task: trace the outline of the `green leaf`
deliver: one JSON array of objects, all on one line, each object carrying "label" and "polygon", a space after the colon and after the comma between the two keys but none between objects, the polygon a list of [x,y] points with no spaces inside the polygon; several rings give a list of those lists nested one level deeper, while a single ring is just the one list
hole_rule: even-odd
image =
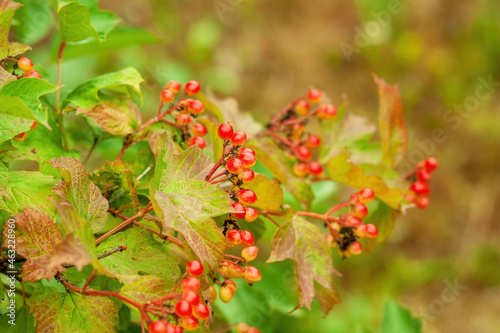
[{"label": "green leaf", "polygon": [[385,241],[389,238],[392,233],[397,219],[399,215],[399,212],[393,209],[386,204],[382,201],[378,201],[378,205],[376,209],[367,217],[364,223],[369,223],[373,224],[377,226],[378,233],[378,237],[375,239],[365,239],[365,250],[370,251],[376,243],[380,243]]},{"label": "green leaf", "polygon": [[16,315],[15,320],[11,319],[6,313],[0,317],[0,331],[4,333],[35,333],[35,325],[33,316],[30,312],[30,305],[26,305],[16,310]]},{"label": "green leaf", "polygon": [[12,96],[17,97],[32,111],[38,122],[50,129],[48,122],[48,109],[42,105],[39,99],[42,96],[57,91],[58,87],[48,82],[49,81],[36,78],[22,78],[24,79],[16,80],[4,85],[0,90],[0,95]]},{"label": "green leaf", "polygon": [[101,194],[97,186],[91,182],[83,164],[75,158],[63,157],[57,159],[53,159],[47,162],[59,171],[65,182],[60,182],[53,191],[63,199],[63,203],[74,207],[80,216],[88,222],[95,233],[102,230],[107,220],[109,206],[107,201]]},{"label": "green leaf", "polygon": [[[57,227],[57,223],[48,216],[42,213],[27,209],[25,213],[12,215],[16,222],[15,234],[16,238],[16,252],[27,259],[23,266],[22,277],[23,275],[23,281],[27,281],[31,282],[45,278],[49,281],[59,271],[65,269],[61,266],[57,267],[49,267],[50,258],[55,252],[56,247],[62,240],[61,234]],[[8,238],[8,229],[6,225],[4,228],[4,235]],[[7,247],[8,239],[6,238],[4,246]]]},{"label": "green leaf", "polygon": [[403,160],[407,147],[407,129],[404,120],[404,114],[397,84],[393,86],[387,84],[384,80],[374,76],[374,79],[378,89],[379,101],[379,129],[382,145],[383,157],[382,162],[389,167],[393,167]]},{"label": "green leaf", "polygon": [[69,292],[61,293],[52,287],[37,287],[34,293],[30,299],[31,307],[31,312],[37,322],[37,332],[65,333],[70,332],[86,332],[105,333],[114,332],[114,327],[118,325],[118,310],[114,302],[106,297],[85,296],[78,293]]},{"label": "green leaf", "polygon": [[2,67],[0,67],[0,87],[4,86],[3,85],[16,80],[18,79],[13,75],[7,71]]},{"label": "green leaf", "polygon": [[8,56],[13,57],[32,49],[29,46],[14,42],[10,43],[8,40],[9,32],[13,15],[18,8],[22,6],[21,4],[7,0],[2,0],[0,3],[0,60]]},{"label": "green leaf", "polygon": [[2,106],[0,109],[0,144],[12,138],[18,134],[28,131],[33,124],[35,117],[32,113],[22,102],[18,97],[6,96],[0,96],[0,105]]},{"label": "green leaf", "polygon": [[12,25],[13,32],[17,40],[30,45],[34,45],[43,39],[50,31],[54,24],[54,15],[49,1],[31,0],[22,0],[23,6],[16,11],[15,17],[18,23]]},{"label": "green leaf", "polygon": [[213,151],[214,160],[218,160],[222,155],[223,146],[224,140],[221,139],[218,134],[218,130],[219,124],[218,124],[207,118],[198,118],[197,121],[200,122],[206,126],[209,135],[211,140],[210,140],[212,145]]},{"label": "green leaf", "polygon": [[395,332],[408,333],[422,333],[422,324],[420,319],[413,317],[410,311],[404,308],[391,300],[386,300],[384,308],[384,313],[382,323],[382,333],[391,333]]},{"label": "green leaf", "polygon": [[[99,245],[99,252],[103,252],[113,249],[120,245],[127,245],[127,250],[116,253],[100,260],[101,264],[109,271],[115,275],[121,282],[129,282],[135,279],[139,275],[154,275],[168,281],[174,282],[180,277],[179,260],[174,253],[170,252],[167,247],[156,241],[152,233],[141,227],[135,227],[109,237]],[[172,244],[168,246],[176,246],[178,245]]]},{"label": "green leaf", "polygon": [[98,32],[92,26],[90,12],[87,6],[80,4],[77,2],[62,2],[63,4],[59,4],[57,11],[59,22],[59,27],[62,41],[67,42],[78,41],[89,38],[99,38]]},{"label": "green leaf", "polygon": [[[333,286],[332,275],[335,271],[333,267],[332,260],[331,251],[324,235],[316,226],[300,217],[295,216],[291,221],[278,228],[272,240],[272,251],[267,263],[289,259],[293,259],[295,266],[295,276],[297,284],[299,296],[299,302],[295,309],[305,306],[310,309],[314,296],[319,297],[325,315],[330,311],[334,304],[340,302],[338,295]],[[321,286],[316,288],[315,282]]]},{"label": "green leaf", "polygon": [[[368,187],[374,191],[376,197],[383,201],[392,208],[398,210],[400,209],[400,205],[404,198],[404,190],[395,188],[390,188],[385,182],[382,176],[378,175],[367,175],[364,168],[350,162],[350,156],[348,152],[343,152],[326,163],[326,168],[328,171],[328,176],[330,179],[355,188],[360,189]],[[393,172],[391,169],[387,171],[391,176]]]},{"label": "green leaf", "polygon": [[252,190],[256,194],[258,199],[252,206],[262,210],[280,210],[283,203],[283,191],[277,179],[268,179],[265,175],[257,174],[252,182],[248,184],[243,185],[244,188]]},{"label": "green leaf", "polygon": [[120,291],[121,294],[141,303],[144,303],[152,301],[160,297],[167,295],[174,286],[175,284],[157,276],[138,276],[128,282]]}]

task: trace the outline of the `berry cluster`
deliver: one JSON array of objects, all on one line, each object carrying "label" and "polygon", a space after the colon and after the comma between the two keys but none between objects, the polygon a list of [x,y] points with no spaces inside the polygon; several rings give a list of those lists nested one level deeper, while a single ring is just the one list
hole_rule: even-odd
[{"label": "berry cluster", "polygon": [[429,201],[428,196],[430,193],[429,181],[430,181],[432,177],[432,173],[438,166],[438,161],[432,157],[428,157],[425,161],[419,162],[416,166],[415,170],[408,175],[407,176],[408,179],[412,179],[413,183],[411,184],[410,189],[414,195],[408,195],[407,198],[409,202],[414,203],[418,208],[425,209],[429,205]]},{"label": "berry cluster", "polygon": [[[182,141],[187,141],[187,147],[198,145],[201,149],[205,148],[206,144],[204,137],[208,131],[204,124],[200,123],[194,123],[192,118],[195,118],[202,114],[205,110],[204,104],[199,100],[188,98],[184,99],[184,95],[192,96],[196,95],[200,90],[200,84],[196,81],[188,81],[184,87],[184,93],[174,112],[168,114],[176,121],[174,122],[164,121],[177,128],[183,132]],[[170,105],[175,99],[175,95],[179,93],[182,88],[180,83],[172,80],[167,83],[160,93],[160,110],[163,104],[167,104]]]},{"label": "berry cluster", "polygon": [[349,213],[343,214],[338,218],[331,218],[334,223],[330,223],[330,234],[327,234],[326,237],[331,247],[339,245],[339,253],[342,257],[346,258],[352,255],[358,255],[362,253],[362,246],[358,239],[363,238],[376,238],[379,234],[376,226],[372,224],[364,224],[361,220],[368,215],[368,210],[365,204],[373,200],[374,196],[373,190],[369,188],[365,188],[351,195],[349,202],[338,205],[338,209],[345,207],[350,207]]}]

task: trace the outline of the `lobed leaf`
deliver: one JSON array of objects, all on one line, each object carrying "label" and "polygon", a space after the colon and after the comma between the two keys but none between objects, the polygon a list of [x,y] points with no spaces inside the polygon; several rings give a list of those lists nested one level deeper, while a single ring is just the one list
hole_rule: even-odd
[{"label": "lobed leaf", "polygon": [[35,333],[35,325],[33,316],[30,312],[30,305],[25,305],[20,308],[16,309],[15,325],[11,324],[12,320],[7,314],[0,316],[0,331],[4,333]]},{"label": "lobed leaf", "polygon": [[36,119],[32,112],[28,109],[18,97],[8,96],[0,96],[0,105],[2,106],[0,109],[0,144],[12,138],[18,134],[29,131],[35,119]]},{"label": "lobed leaf", "polygon": [[8,56],[13,57],[32,49],[29,46],[14,42],[9,42],[8,37],[12,19],[15,12],[18,8],[23,6],[19,3],[8,0],[0,0],[0,59],[3,59]]},{"label": "lobed leaf", "polygon": [[265,176],[261,174],[257,174],[252,182],[244,185],[243,184],[244,188],[252,190],[256,194],[258,199],[252,206],[262,210],[280,210],[283,203],[283,191],[280,185],[278,180],[274,179],[270,179]]},{"label": "lobed leaf", "polygon": [[123,287],[120,291],[121,294],[130,298],[140,303],[144,303],[152,301],[160,297],[167,295],[174,286],[175,284],[168,281],[160,277],[156,276],[147,275],[145,276],[137,276],[132,279],[126,284]]}]

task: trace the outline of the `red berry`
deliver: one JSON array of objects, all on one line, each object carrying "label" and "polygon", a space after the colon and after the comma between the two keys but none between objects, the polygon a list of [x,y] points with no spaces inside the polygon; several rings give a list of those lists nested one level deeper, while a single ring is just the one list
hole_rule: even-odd
[{"label": "red berry", "polygon": [[29,70],[24,73],[23,78],[32,78],[32,77],[41,79],[42,78],[39,72],[35,70]]},{"label": "red berry", "polygon": [[198,294],[196,292],[192,291],[187,291],[183,293],[182,299],[185,301],[186,301],[192,305],[196,305],[199,304],[200,300],[200,298]]},{"label": "red berry", "polygon": [[241,266],[234,264],[229,264],[229,265],[227,268],[227,272],[226,276],[230,278],[239,278],[243,277],[244,273],[243,269]]},{"label": "red berry", "polygon": [[231,124],[227,122],[222,124],[221,124],[218,129],[218,134],[221,139],[225,140],[229,140],[232,138],[233,134],[233,128]]},{"label": "red berry", "polygon": [[337,109],[332,105],[328,105],[330,104],[326,105],[323,105],[319,106],[317,110],[318,110],[317,115],[316,113],[317,118],[323,120],[330,119],[336,116],[337,112]]},{"label": "red berry", "polygon": [[245,132],[243,131],[235,131],[231,139],[231,143],[235,146],[239,146],[243,145],[246,141],[247,137]]},{"label": "red berry", "polygon": [[362,246],[360,242],[356,241],[352,243],[351,243],[348,248],[349,252],[353,255],[358,255],[362,253]]},{"label": "red berry", "polygon": [[227,279],[229,280],[225,280],[225,285],[230,288],[233,292],[236,292],[237,290],[237,286],[235,282],[231,280]]},{"label": "red berry", "polygon": [[317,136],[312,134],[310,135],[309,135],[306,141],[306,146],[312,149],[319,147],[321,143],[321,139]]},{"label": "red berry", "polygon": [[241,255],[247,262],[251,262],[252,261],[257,257],[258,253],[258,248],[255,246],[249,246],[251,247],[246,247],[242,250]]},{"label": "red berry", "polygon": [[180,83],[178,81],[172,80],[166,84],[165,88],[171,91],[171,92],[175,94],[179,93],[182,88]]},{"label": "red berry", "polygon": [[255,175],[254,171],[250,169],[244,169],[239,175],[238,177],[241,179],[243,184],[247,184],[254,180]]},{"label": "red berry", "polygon": [[184,88],[187,95],[192,96],[197,94],[200,90],[200,84],[196,81],[190,81],[186,83],[185,88]]},{"label": "red berry", "polygon": [[33,65],[32,61],[29,58],[23,57],[19,59],[18,60],[17,64],[20,69],[26,72],[27,71],[29,71],[33,69]]},{"label": "red berry", "polygon": [[181,285],[181,289],[185,292],[186,291],[191,291],[196,292],[199,290],[200,286],[200,281],[198,278],[194,277],[187,277],[182,281]]},{"label": "red berry", "polygon": [[366,206],[362,203],[358,203],[354,205],[354,210],[353,215],[356,217],[361,219],[367,216],[368,214],[368,210]]},{"label": "red berry", "polygon": [[261,274],[259,270],[255,267],[251,266],[246,266],[245,268],[245,272],[243,278],[244,281],[251,284],[255,283],[261,280]]},{"label": "red berry", "polygon": [[418,170],[425,169],[425,161],[420,161],[422,162],[417,163],[416,168]]},{"label": "red berry", "polygon": [[310,159],[312,155],[310,149],[303,145],[299,146],[298,146],[295,151],[295,154],[299,160],[304,161],[306,161]]},{"label": "red berry", "polygon": [[238,198],[239,202],[245,205],[250,205],[254,204],[257,200],[257,196],[256,195],[252,190],[247,189],[243,189],[238,192]]},{"label": "red berry", "polygon": [[178,302],[175,307],[175,313],[180,317],[187,317],[191,316],[192,312],[192,308],[191,304],[188,301],[182,300]]},{"label": "red berry", "polygon": [[151,333],[167,333],[167,324],[159,320],[155,321],[154,321],[149,325],[148,332]]},{"label": "red berry", "polygon": [[176,120],[177,124],[182,125],[187,125],[191,123],[191,119],[190,115],[181,113],[177,116]]},{"label": "red berry", "polygon": [[321,91],[316,89],[310,89],[307,94],[307,98],[310,103],[318,103],[321,101],[322,95]]},{"label": "red berry", "polygon": [[194,115],[198,115],[202,114],[205,110],[205,106],[204,105],[201,101],[193,99],[190,99],[187,104],[187,111]]},{"label": "red berry", "polygon": [[198,319],[201,320],[205,320],[210,317],[210,312],[208,308],[205,304],[201,303],[200,303],[193,308],[193,316]]},{"label": "red berry", "polygon": [[430,157],[425,160],[425,169],[430,172],[431,172],[434,170],[438,167],[438,163],[437,159],[433,158],[434,157]]},{"label": "red berry", "polygon": [[417,207],[422,209],[426,208],[429,204],[429,200],[427,196],[425,196],[421,195],[423,196],[418,196],[415,201],[415,203]]},{"label": "red berry", "polygon": [[250,148],[246,147],[241,149],[240,149],[239,153],[242,154],[253,154],[251,155],[256,156],[256,154],[254,150]]},{"label": "red berry", "polygon": [[170,323],[166,323],[166,333],[176,333],[178,332],[183,333],[182,328],[176,326]]},{"label": "red berry", "polygon": [[362,238],[366,237],[366,225],[364,224],[360,224],[354,229],[354,233],[357,237]]},{"label": "red berry", "polygon": [[191,129],[194,135],[197,136],[202,137],[206,135],[208,131],[207,132],[207,127],[206,129],[205,125],[204,125],[200,123],[195,123]]},{"label": "red berry", "polygon": [[242,230],[240,233],[241,239],[241,244],[246,247],[253,246],[255,242],[254,236],[253,235],[250,231],[246,230]]},{"label": "red berry", "polygon": [[203,272],[203,266],[201,262],[197,260],[191,260],[186,266],[186,270],[190,276],[198,276],[202,274]]},{"label": "red berry", "polygon": [[323,176],[324,174],[324,170],[320,163],[319,163],[316,161],[310,161],[312,162],[308,163],[308,169],[310,174],[315,177],[319,178]]},{"label": "red berry", "polygon": [[241,236],[239,231],[235,229],[231,229],[226,232],[226,238],[229,243],[235,246],[240,244],[241,242]]},{"label": "red berry", "polygon": [[376,226],[372,224],[366,224],[364,228],[365,236],[365,237],[370,238],[376,238],[378,235],[378,230]]},{"label": "red berry", "polygon": [[357,226],[361,224],[361,220],[358,218],[354,216],[348,216],[346,220],[345,221],[346,226],[350,227]]},{"label": "red berry", "polygon": [[360,190],[358,194],[359,202],[363,203],[367,203],[374,199],[374,191],[370,188],[365,188],[361,190]]},{"label": "red berry", "polygon": [[302,178],[306,176],[308,172],[308,167],[306,163],[298,162],[294,164],[293,169],[295,176]]},{"label": "red berry", "polygon": [[256,220],[258,216],[258,211],[251,207],[246,207],[246,210],[245,221],[250,223]]},{"label": "red berry", "polygon": [[353,193],[350,197],[349,201],[354,204],[359,202],[359,192],[355,193]]},{"label": "red berry", "polygon": [[34,121],[31,127],[30,126],[30,130],[32,130],[36,128],[37,128],[37,121]]},{"label": "red berry", "polygon": [[240,159],[236,158],[230,158],[227,163],[226,165],[226,169],[233,174],[238,174],[243,171],[244,167],[244,165],[242,161]]},{"label": "red berry", "polygon": [[335,239],[333,235],[329,233],[325,235],[325,238],[329,246],[330,247],[332,248],[333,247],[337,244],[336,243]]},{"label": "red berry", "polygon": [[415,194],[420,195],[426,195],[430,193],[430,189],[427,182],[415,181],[417,182],[412,183],[411,188],[411,189]]},{"label": "red berry", "polygon": [[26,132],[21,132],[23,133],[18,134],[13,138],[15,141],[22,142],[26,139]]},{"label": "red berry", "polygon": [[[225,303],[228,303],[233,297],[235,292],[230,286],[226,285],[227,286],[222,286],[219,291],[219,295],[220,299]],[[228,280],[226,281],[230,281],[232,280]]]},{"label": "red berry", "polygon": [[172,102],[175,98],[175,96],[173,92],[167,89],[162,89],[160,93],[160,99],[163,103],[168,104]]},{"label": "red berry", "polygon": [[430,172],[425,169],[422,169],[417,172],[417,178],[419,181],[424,183],[429,181],[432,177]]},{"label": "red berry", "polygon": [[185,331],[192,331],[196,330],[199,326],[199,322],[198,321],[195,317],[191,316],[187,317],[185,317],[181,319],[181,325]]},{"label": "red berry", "polygon": [[254,327],[249,327],[247,331],[245,332],[248,333],[260,333],[260,330],[258,328]]},{"label": "red berry", "polygon": [[195,145],[199,145],[197,146],[201,149],[204,149],[206,146],[206,142],[203,137],[195,136],[188,141],[187,146],[188,147],[194,146]]},{"label": "red berry", "polygon": [[241,154],[237,157],[243,162],[243,164],[245,168],[249,168],[253,167],[256,163],[256,158],[254,155],[250,154]]},{"label": "red berry", "polygon": [[295,112],[300,115],[304,115],[309,111],[310,107],[309,103],[303,100],[300,100],[295,103],[294,108]]},{"label": "red berry", "polygon": [[237,211],[237,213],[231,213],[232,216],[238,219],[242,219],[245,218],[246,214],[246,211],[245,206],[238,202],[236,202],[232,204],[233,209]]},{"label": "red berry", "polygon": [[243,323],[239,323],[236,327],[236,333],[247,333],[249,328],[250,328],[247,324]]}]

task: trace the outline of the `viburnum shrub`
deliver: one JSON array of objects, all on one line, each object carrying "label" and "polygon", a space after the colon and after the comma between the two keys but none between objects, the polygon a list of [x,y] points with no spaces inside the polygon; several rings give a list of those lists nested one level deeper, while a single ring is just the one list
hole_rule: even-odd
[{"label": "viburnum shrub", "polygon": [[[270,278],[260,272],[265,264],[292,258],[299,297],[297,308],[310,306],[316,296],[326,315],[340,299],[333,283],[334,262],[361,253],[389,235],[397,216],[411,207],[425,208],[429,204],[430,182],[438,162],[430,156],[404,177],[395,169],[407,150],[407,135],[398,89],[375,77],[379,95],[379,143],[371,140],[375,127],[358,115],[346,114],[346,106],[335,107],[322,90],[311,89],[287,104],[263,126],[238,109],[233,100],[222,101],[203,94],[200,83],[171,80],[158,88],[156,114],[142,109],[141,75],[132,67],[93,78],[68,91],[61,91],[61,65],[66,51],[76,56],[88,42],[92,49],[116,24],[111,13],[100,17],[100,26],[93,26],[89,18],[101,11],[76,2],[55,2],[60,29],[56,80],[23,54],[31,47],[2,39],[0,77],[0,214],[3,224],[1,274],[14,274],[24,301],[24,319],[35,324],[26,331],[53,332],[113,332],[126,323],[139,325],[150,332],[209,331],[212,315],[244,287],[246,296],[252,293],[248,286]],[[322,181],[346,185],[326,211],[316,212],[309,209]],[[11,18],[19,4],[6,0],[0,7],[2,38],[7,38]],[[244,323],[233,323],[238,333],[260,332]],[[276,229],[269,245],[261,238],[264,227]],[[120,147],[101,149],[102,144],[112,138],[121,138]],[[18,170],[21,160],[34,161],[27,170]],[[78,123],[77,127],[66,119],[70,113]],[[95,170],[85,166],[91,161],[98,166]],[[286,191],[291,199],[283,199]]]}]

